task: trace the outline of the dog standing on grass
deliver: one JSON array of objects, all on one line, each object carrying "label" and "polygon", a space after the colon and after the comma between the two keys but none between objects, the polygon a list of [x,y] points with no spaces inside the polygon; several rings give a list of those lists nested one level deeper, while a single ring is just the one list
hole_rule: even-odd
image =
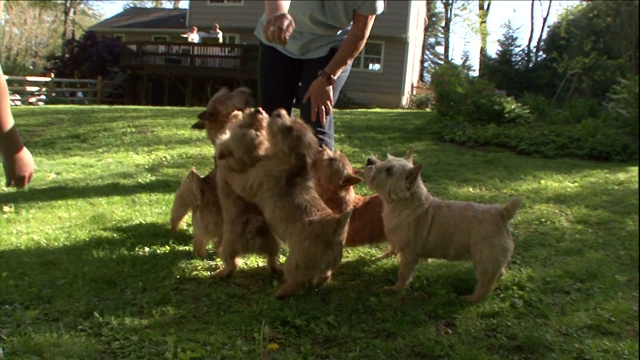
[{"label": "dog standing on grass", "polygon": [[507,224],[514,216],[520,205],[520,198],[514,198],[506,205],[487,205],[464,201],[452,201],[442,200],[431,195],[421,180],[422,166],[417,163],[414,167],[412,152],[410,151],[403,157],[388,156],[387,160],[381,161],[372,156],[367,159],[364,171],[364,179],[367,186],[380,195],[384,204],[383,218],[386,235],[394,250],[399,254],[400,262],[398,277],[393,289],[399,291],[409,284],[419,259],[432,258],[451,260],[470,260],[473,265],[477,282],[474,292],[466,299],[473,303],[480,301],[492,291],[498,279],[505,275],[505,269],[514,249],[514,244]]},{"label": "dog standing on grass", "polygon": [[[213,274],[217,277],[226,277],[232,275],[237,268],[239,262],[238,257],[244,254],[253,253],[267,256],[268,266],[272,273],[281,275],[282,271],[278,259],[280,244],[272,232],[259,208],[236,193],[225,176],[225,170],[216,167],[219,174],[216,181],[221,209],[220,216],[223,230],[220,244],[217,248],[217,252],[224,266]],[[243,172],[254,166],[256,162],[260,160],[269,146],[266,135],[266,126],[268,117],[255,112],[246,112],[241,120],[230,125],[228,136],[219,142],[216,151],[216,159],[226,159],[226,171]],[[228,157],[228,153],[234,153],[234,157]]]},{"label": "dog standing on grass", "polygon": [[[353,187],[363,181],[358,175],[360,171],[353,169],[347,156],[339,151],[332,151],[324,145],[319,151],[311,166],[314,181],[319,195],[328,207],[336,214],[340,214],[349,209],[353,210],[349,223],[345,247],[353,247],[381,243],[386,241],[382,218],[383,204],[381,198],[376,194],[365,196],[357,195]],[[395,255],[392,249],[377,258],[385,258]]]},{"label": "dog standing on grass", "polygon": [[[351,211],[336,215],[324,203],[317,193],[309,169],[311,163],[319,148],[318,141],[309,127],[302,120],[290,118],[284,109],[277,109],[268,120],[267,129],[269,147],[264,155],[258,155],[254,165],[241,172],[234,171],[233,167],[242,155],[257,150],[251,137],[242,137],[246,142],[224,140],[218,144],[216,159],[219,171],[218,182],[225,181],[242,197],[256,204],[262,211],[270,227],[279,239],[286,243],[289,251],[284,266],[284,284],[279,287],[275,294],[279,299],[295,294],[304,283],[312,279],[316,287],[329,281],[333,272],[341,262],[347,227]],[[268,117],[260,108],[251,116]],[[229,139],[234,139],[233,132]]]},{"label": "dog standing on grass", "polygon": [[[171,230],[176,231],[190,211],[192,213],[193,235],[193,244],[194,254],[200,258],[206,258],[207,254],[206,247],[212,241],[219,252],[219,240],[222,235],[223,222],[216,181],[216,172],[214,168],[207,175],[201,176],[192,168],[182,182],[175,194],[171,212]],[[198,114],[198,121],[191,128],[205,129],[213,146],[218,139],[228,136],[227,126],[242,119],[244,110],[248,108],[253,102],[251,89],[241,87],[231,91],[227,88],[223,88],[214,94],[208,102],[206,110]]]}]

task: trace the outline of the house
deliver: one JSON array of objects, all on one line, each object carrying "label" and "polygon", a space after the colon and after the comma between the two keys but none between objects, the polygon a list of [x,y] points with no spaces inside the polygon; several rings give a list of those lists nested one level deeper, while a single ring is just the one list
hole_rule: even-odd
[{"label": "house", "polygon": [[[181,88],[208,88],[217,84],[230,83],[228,79],[222,82],[213,79],[201,85],[196,84],[209,76],[222,77],[231,75],[235,69],[244,76],[241,82],[235,81],[235,85],[243,83],[250,86],[255,79],[255,71],[251,68],[255,63],[253,51],[259,42],[253,33],[258,20],[264,9],[264,1],[234,0],[190,0],[188,9],[172,9],[132,8],[94,25],[89,29],[103,35],[118,37],[139,53],[141,48],[132,46],[137,43],[146,45],[144,53],[145,59],[171,52],[180,44],[196,47],[188,50],[182,46],[180,52],[192,54],[190,59],[177,56],[173,64],[169,62],[155,69],[145,63],[144,70],[132,70],[140,77],[164,76],[165,100],[171,98],[171,81],[175,81],[181,72],[171,67],[189,64],[190,69],[191,80],[183,81]],[[420,81],[425,23],[427,19],[427,1],[387,1],[385,11],[377,17],[367,44],[355,60],[350,76],[342,91],[346,98],[356,103],[385,108],[400,108],[408,106],[414,89]],[[223,56],[219,54],[233,54],[240,65],[218,72],[205,66],[216,66],[207,56]],[[210,49],[207,43],[205,34],[217,22],[224,33],[224,47],[220,49]],[[198,26],[204,44],[187,45],[180,35],[193,25]],[[154,52],[163,41],[177,46],[163,48],[161,53]],[[191,99],[193,105],[206,101],[206,96],[196,96]]]}]

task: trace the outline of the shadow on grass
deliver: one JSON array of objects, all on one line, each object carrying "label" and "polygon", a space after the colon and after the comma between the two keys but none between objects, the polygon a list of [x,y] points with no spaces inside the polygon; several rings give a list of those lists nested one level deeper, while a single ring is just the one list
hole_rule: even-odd
[{"label": "shadow on grass", "polygon": [[[343,261],[330,284],[317,289],[307,286],[291,299],[277,300],[273,294],[283,279],[271,275],[264,264],[244,266],[228,279],[213,279],[210,274],[218,268],[219,261],[193,260],[188,232],[170,233],[165,224],[140,223],[104,229],[106,235],[89,238],[70,245],[54,248],[25,248],[0,251],[2,269],[0,301],[12,335],[46,339],[51,332],[68,334],[67,341],[75,341],[74,336],[87,337],[103,352],[122,358],[134,347],[155,359],[171,351],[171,341],[177,344],[198,343],[204,348],[231,351],[239,359],[238,352],[253,351],[262,325],[267,323],[273,342],[298,346],[307,342],[315,347],[327,347],[327,355],[338,356],[334,349],[349,348],[356,352],[359,342],[365,345],[384,339],[393,344],[395,338],[408,338],[420,328],[456,318],[469,305],[459,298],[460,287],[444,281],[432,281],[428,287],[419,279],[415,289],[398,294],[386,289],[395,279],[396,267],[393,261],[377,262],[363,258]],[[463,295],[474,283],[464,280]],[[465,271],[460,273],[461,277],[473,276]]]},{"label": "shadow on grass", "polygon": [[130,184],[114,183],[110,183],[102,185],[76,186],[56,186],[40,188],[31,188],[27,191],[16,191],[4,193],[0,193],[0,204],[15,202],[25,203],[30,202],[48,202],[75,199],[86,199],[102,197],[121,196],[129,196],[138,194],[159,193],[174,193],[179,186],[182,178],[178,178],[174,180],[158,179],[143,183]]}]

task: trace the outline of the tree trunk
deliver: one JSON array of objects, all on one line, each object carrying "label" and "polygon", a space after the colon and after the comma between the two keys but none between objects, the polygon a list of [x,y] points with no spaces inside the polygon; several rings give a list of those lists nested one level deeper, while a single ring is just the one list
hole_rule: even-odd
[{"label": "tree trunk", "polygon": [[453,0],[441,0],[444,10],[443,33],[444,53],[443,51],[444,59],[444,63],[451,63],[450,48],[450,37],[451,25],[453,13]]},{"label": "tree trunk", "polygon": [[[541,46],[543,38],[544,31],[548,20],[552,3],[552,0],[549,0],[548,6],[546,12],[543,17],[543,20],[538,39],[536,44],[534,56],[534,60],[533,64],[535,65],[538,61],[541,50]],[[538,0],[540,1],[540,5],[542,8],[542,0]]]},{"label": "tree trunk", "polygon": [[478,0],[478,6],[479,26],[481,42],[480,47],[479,57],[478,72],[478,76],[482,76],[482,71],[484,67],[484,63],[487,58],[487,39],[488,37],[487,20],[490,10],[491,4],[491,0]]},{"label": "tree trunk", "polygon": [[525,68],[529,68],[531,64],[532,60],[532,51],[533,53],[532,44],[535,30],[534,25],[535,25],[534,18],[535,0],[531,0],[530,15],[530,32],[526,48],[525,59]]}]

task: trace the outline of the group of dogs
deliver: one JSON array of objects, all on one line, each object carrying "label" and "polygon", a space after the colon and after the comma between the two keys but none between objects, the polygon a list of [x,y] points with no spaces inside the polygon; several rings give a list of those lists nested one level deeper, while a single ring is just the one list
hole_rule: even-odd
[{"label": "group of dogs", "polygon": [[[389,156],[383,161],[369,156],[362,169],[354,169],[345,154],[319,145],[312,129],[300,119],[291,116],[281,108],[268,115],[261,108],[252,108],[252,91],[242,87],[231,91],[225,87],[213,95],[193,127],[205,129],[214,149],[214,167],[206,176],[199,176],[193,168],[184,179],[176,193],[171,211],[171,229],[176,231],[190,211],[192,216],[194,254],[205,259],[207,245],[213,241],[216,254],[224,264],[213,275],[217,277],[230,277],[238,267],[239,258],[245,254],[265,255],[270,272],[283,275],[284,281],[274,294],[279,298],[291,296],[307,283],[320,286],[328,282],[342,260],[343,248],[387,242],[389,249],[382,257],[398,256],[400,265],[395,290],[401,290],[409,284],[419,259],[471,260],[477,280],[474,292],[466,298],[471,302],[478,302],[491,292],[499,278],[503,276],[514,247],[508,224],[520,206],[520,198],[514,197],[505,205],[485,205],[472,202],[442,200],[431,195],[421,180],[422,165],[414,163],[411,149],[402,157]],[[355,192],[354,185],[364,181],[374,195],[362,196]],[[288,251],[283,265],[279,263],[280,245],[285,244]]]}]

